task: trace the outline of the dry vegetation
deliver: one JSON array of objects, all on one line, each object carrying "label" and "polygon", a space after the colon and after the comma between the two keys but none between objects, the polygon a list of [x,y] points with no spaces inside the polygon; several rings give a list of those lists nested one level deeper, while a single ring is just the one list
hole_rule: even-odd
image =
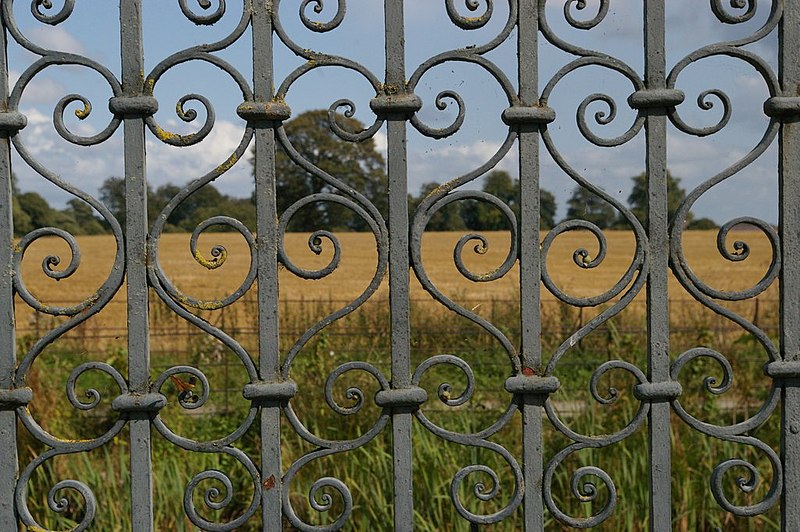
[{"label": "dry vegetation", "polygon": [[[196,298],[223,297],[235,289],[246,276],[250,255],[242,238],[233,233],[212,233],[201,236],[199,250],[209,256],[212,245],[222,244],[228,251],[228,259],[222,267],[210,272],[193,260],[189,248],[189,235],[167,234],[161,238],[160,261],[166,273],[181,290]],[[23,263],[22,274],[27,287],[45,303],[58,304],[78,301],[89,296],[104,280],[110,271],[114,254],[114,240],[108,236],[86,236],[79,239],[83,262],[72,277],[57,282],[43,275],[41,265],[46,255],[60,255],[63,265],[69,261],[69,249],[57,238],[42,239],[30,248]],[[630,232],[610,231],[608,235],[608,255],[601,265],[591,270],[581,269],[571,261],[573,252],[577,247],[586,247],[593,257],[597,251],[596,239],[588,233],[571,233],[560,236],[551,250],[547,265],[552,278],[566,292],[580,296],[599,294],[611,288],[628,267],[634,252],[634,238]],[[279,281],[282,300],[352,300],[366,288],[375,271],[377,257],[375,240],[369,233],[343,233],[338,235],[343,256],[339,268],[326,278],[316,281],[303,280],[282,268]],[[684,250],[690,265],[699,276],[718,289],[743,289],[756,283],[768,268],[772,257],[768,241],[760,232],[732,233],[728,241],[743,240],[751,246],[750,258],[736,264],[725,260],[716,250],[716,231],[692,231],[684,235]],[[516,265],[503,279],[487,283],[474,283],[461,276],[453,263],[453,249],[462,233],[428,233],[423,240],[423,260],[429,276],[444,294],[473,307],[482,300],[517,298],[519,275]],[[488,233],[490,246],[484,255],[474,253],[471,244],[464,248],[465,264],[475,272],[489,271],[501,264],[508,250],[510,236],[506,233]],[[310,269],[319,268],[330,262],[333,246],[324,241],[322,255],[316,256],[307,247],[307,234],[287,234],[286,251],[297,265]],[[93,319],[95,328],[125,328],[125,291],[123,287],[108,308]],[[17,302],[18,325],[22,330],[35,319],[24,303]],[[670,287],[670,297],[674,300],[686,300],[689,296],[673,277]],[[412,281],[411,299],[428,299],[418,282]],[[374,299],[385,299],[389,293],[385,278]],[[772,300],[776,297],[774,286],[764,295]],[[543,288],[544,301],[555,298]]]}]

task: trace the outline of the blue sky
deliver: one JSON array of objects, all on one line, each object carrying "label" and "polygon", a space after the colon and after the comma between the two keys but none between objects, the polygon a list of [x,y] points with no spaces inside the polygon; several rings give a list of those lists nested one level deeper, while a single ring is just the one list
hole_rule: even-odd
[{"label": "blue sky", "polygon": [[[750,65],[730,59],[706,59],[686,69],[677,84],[687,99],[679,108],[682,118],[693,125],[713,125],[720,116],[720,104],[710,111],[699,111],[695,101],[701,91],[719,87],[731,97],[733,112],[729,125],[718,134],[700,140],[669,127],[669,165],[687,191],[739,159],[757,144],[767,124],[761,106],[769,94],[765,83]],[[444,64],[427,73],[417,91],[425,103],[419,118],[440,128],[454,119],[453,106],[442,113],[433,106],[436,93],[447,88],[459,92],[466,103],[466,122],[458,134],[443,140],[428,140],[409,126],[409,189],[415,192],[423,182],[448,180],[481,165],[495,153],[508,132],[499,115],[508,104],[498,84],[482,70],[461,64]],[[105,104],[111,92],[102,77],[84,68],[52,67],[39,74],[26,89],[20,107],[30,121],[21,138],[38,159],[73,184],[93,194],[107,176],[122,175],[122,129],[103,145],[86,148],[71,145],[59,137],[52,124],[53,107],[67,93],[79,93],[91,99],[95,110],[84,122],[67,113],[68,126],[82,134],[100,131],[111,118]],[[229,77],[206,65],[191,64],[168,71],[155,88],[161,108],[156,118],[163,127],[184,133],[193,129],[174,115],[174,104],[182,95],[197,91],[213,101],[217,117],[215,129],[205,141],[192,148],[170,148],[148,134],[148,178],[155,187],[168,181],[186,183],[223,162],[240,141],[245,125],[234,113],[242,97]],[[590,180],[625,201],[631,187],[630,177],[644,170],[644,131],[622,148],[598,148],[579,134],[574,115],[580,102],[592,92],[606,92],[618,102],[618,118],[607,127],[590,123],[596,133],[612,138],[629,128],[635,116],[625,101],[632,88],[621,76],[596,67],[569,75],[559,85],[549,103],[559,114],[550,129],[564,157]],[[105,0],[78,0],[72,17],[54,28],[40,23],[30,15],[30,1],[16,0],[14,9],[19,27],[33,41],[45,47],[83,54],[119,73],[119,22],[116,2]],[[340,28],[320,36],[309,31],[298,21],[299,0],[282,0],[281,19],[289,35],[303,47],[345,56],[367,66],[380,80],[384,76],[382,0],[348,0],[346,18]],[[443,0],[406,0],[407,73],[438,52],[489,41],[505,23],[509,4],[496,0],[493,20],[483,29],[469,32],[458,29],[448,19]],[[748,214],[777,222],[777,146],[773,146],[751,166],[710,191],[696,204],[695,213],[721,222]],[[611,11],[598,27],[588,32],[572,29],[563,21],[563,0],[548,1],[548,19],[560,38],[616,56],[641,73],[643,68],[641,0],[611,0]],[[173,52],[227,35],[241,17],[241,0],[227,0],[227,15],[213,27],[196,27],[184,17],[174,0],[144,0],[145,59],[148,70]],[[715,18],[707,1],[672,0],[668,1],[668,69],[689,52],[705,45],[748,35],[763,24],[769,9],[768,2],[758,1],[758,12],[751,22],[735,26],[723,25]],[[297,82],[286,98],[295,114],[308,109],[325,108],[340,98],[351,98],[358,106],[356,117],[370,124],[374,118],[367,103],[373,94],[369,84],[356,74],[337,69],[319,69]],[[562,215],[574,184],[542,150],[542,186],[556,194]],[[33,172],[17,156],[15,170],[23,190],[37,190],[56,206],[70,198]],[[215,183],[222,191],[237,196],[249,196],[252,187],[249,162],[242,161]],[[542,41],[540,45],[540,82],[542,86],[572,57]],[[248,33],[222,55],[250,78],[252,58]],[[488,56],[516,80],[515,36]],[[280,42],[276,44],[276,86],[300,62]],[[13,43],[9,47],[12,83],[36,58]],[[776,31],[750,48],[776,68]],[[326,0],[323,13],[310,16],[324,22],[333,17],[337,2]],[[516,151],[512,151],[498,166],[516,175]],[[576,16],[591,18],[597,9],[596,0]],[[383,130],[375,137],[379,148],[386,146]],[[594,104],[587,116],[604,109],[602,104]],[[455,5],[466,15],[465,1],[456,0]],[[187,0],[200,13],[196,0]]]}]

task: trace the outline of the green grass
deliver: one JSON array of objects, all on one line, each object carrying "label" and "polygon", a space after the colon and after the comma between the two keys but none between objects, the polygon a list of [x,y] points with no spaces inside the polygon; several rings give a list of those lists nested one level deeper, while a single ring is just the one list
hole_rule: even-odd
[{"label": "green grass", "polygon": [[[297,357],[291,373],[300,389],[292,404],[300,419],[314,433],[330,439],[349,439],[367,431],[381,413],[370,399],[379,388],[372,376],[360,371],[346,373],[334,384],[334,398],[343,406],[351,406],[346,390],[357,385],[366,399],[363,409],[355,416],[341,416],[328,408],[323,391],[328,373],[347,360],[369,361],[390,378],[388,306],[370,303],[315,336]],[[433,354],[452,353],[466,360],[475,371],[475,394],[468,404],[452,410],[435,399],[440,383],[451,382],[453,397],[462,392],[465,381],[460,371],[443,366],[430,370],[420,383],[430,394],[423,411],[433,421],[454,432],[471,433],[492,425],[512,398],[501,388],[511,369],[497,341],[480,328],[429,303],[419,302],[412,309],[412,368]],[[745,470],[730,471],[724,480],[725,492],[736,504],[752,504],[763,498],[773,476],[766,458],[748,447],[710,438],[692,430],[672,415],[672,457],[673,529],[678,530],[778,530],[779,515],[777,507],[755,518],[737,518],[719,508],[708,487],[715,466],[728,458],[750,459],[762,474],[762,483],[751,495],[735,489],[736,478],[748,474]],[[608,433],[624,427],[640,404],[630,394],[634,380],[624,372],[611,372],[601,380],[601,393],[612,386],[620,389],[619,401],[606,407],[595,402],[587,389],[593,370],[605,360],[622,359],[646,368],[646,338],[642,313],[631,308],[569,350],[556,371],[563,387],[551,398],[564,410],[569,400],[581,406],[562,418],[573,430],[588,434]],[[761,370],[767,356],[742,331],[721,326],[721,318],[695,309],[677,309],[673,318],[672,355],[703,344],[725,353],[734,367],[735,385],[724,397],[733,397],[742,408],[728,409],[701,387],[706,376],[722,377],[718,366],[700,361],[684,369],[682,404],[699,418],[723,424],[739,421],[755,411],[770,385]],[[497,471],[501,484],[497,498],[480,502],[471,491],[475,481],[492,482],[478,473],[468,477],[458,494],[468,510],[488,514],[506,505],[513,489],[512,472],[497,453],[443,441],[415,421],[413,431],[415,527],[420,530],[470,530],[449,499],[451,481],[462,467],[481,463]],[[383,530],[392,524],[392,432],[389,425],[365,447],[315,460],[304,467],[288,488],[293,509],[308,523],[323,524],[335,519],[343,504],[334,491],[331,510],[320,515],[310,507],[307,494],[312,484],[322,477],[338,477],[353,494],[354,509],[346,530]],[[72,497],[69,509],[61,515],[47,508],[47,491],[60,480],[77,479],[88,485],[98,497],[96,530],[130,530],[128,438],[127,428],[109,444],[92,452],[56,457],[39,468],[30,481],[28,503],[32,514],[45,528],[68,529],[82,516],[82,502],[66,489],[61,495]],[[57,342],[36,361],[27,382],[34,390],[33,414],[44,427],[61,438],[99,436],[115,419],[109,402],[117,393],[112,380],[97,372],[86,373],[78,383],[79,394],[93,386],[105,399],[93,412],[79,412],[67,403],[63,388],[70,371],[81,362],[100,359],[126,373],[126,351],[118,347],[97,350],[77,336]],[[170,381],[162,388],[171,403],[160,414],[176,433],[205,441],[231,432],[243,420],[249,405],[240,395],[247,378],[236,357],[203,334],[181,336],[184,345],[176,347],[174,334],[168,349],[161,349],[154,334],[153,378],[171,364],[189,364],[201,368],[209,378],[213,394],[203,413],[189,416],[176,405],[177,390]],[[649,495],[646,423],[632,436],[612,446],[575,452],[557,468],[551,488],[556,505],[571,517],[588,517],[601,508],[609,495],[599,478],[585,477],[599,488],[595,503],[582,503],[571,493],[571,476],[580,466],[599,466],[611,476],[618,492],[618,508],[599,530],[647,530]],[[203,506],[202,494],[210,487],[225,488],[213,481],[202,482],[193,499],[202,516],[219,523],[237,518],[253,498],[252,482],[243,467],[225,454],[187,452],[167,442],[154,430],[152,449],[156,530],[195,530],[183,511],[184,490],[192,476],[211,469],[226,472],[234,484],[233,502],[217,512]],[[545,360],[567,336],[596,312],[554,306],[544,309],[542,344]],[[336,301],[318,301],[282,307],[282,348],[285,353],[302,331],[336,307]],[[517,304],[500,301],[483,303],[480,311],[514,341],[518,341]],[[284,470],[314,447],[301,439],[284,419],[282,426],[282,455]],[[491,440],[507,449],[521,462],[521,419],[519,414]],[[215,320],[253,353],[257,352],[252,323],[237,323],[232,314]],[[543,437],[545,463],[571,442],[545,422]],[[19,449],[21,468],[45,450],[20,427]],[[235,444],[260,464],[259,422]],[[775,448],[779,445],[779,411],[753,434]],[[154,332],[187,330],[176,317],[155,307]],[[510,517],[489,530],[516,530],[522,526],[522,509],[517,509]],[[258,512],[242,530],[259,530],[261,516]],[[548,511],[545,516],[547,529],[564,529]],[[759,319],[768,324],[772,318],[764,308]],[[692,327],[680,327],[690,316]],[[21,338],[21,350],[32,338]]]}]

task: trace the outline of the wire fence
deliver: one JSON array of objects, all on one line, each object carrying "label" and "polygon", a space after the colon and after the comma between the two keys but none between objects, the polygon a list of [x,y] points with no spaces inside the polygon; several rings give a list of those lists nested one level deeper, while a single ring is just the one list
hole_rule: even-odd
[{"label": "wire fence", "polygon": [[[238,402],[242,402],[241,391],[247,377],[239,361],[218,341],[169,310],[157,298],[152,298],[150,331],[152,371],[157,374],[175,365],[197,365],[214,378],[215,405],[195,412],[199,414],[230,410]],[[411,299],[412,318],[411,337],[412,356],[418,362],[436,354],[453,353],[467,360],[476,373],[505,379],[510,368],[507,357],[496,338],[467,319],[449,311],[431,299]],[[354,360],[369,362],[389,374],[391,365],[388,306],[387,299],[378,298],[366,302],[360,309],[320,331],[302,348],[299,357],[306,357],[308,364],[326,365],[328,371],[335,365]],[[561,371],[590,373],[602,361],[622,357],[644,366],[647,341],[645,300],[634,300],[620,316],[601,325],[574,346],[575,356],[567,357],[560,363]],[[672,299],[671,303],[671,334],[673,355],[699,344],[712,345],[721,350],[735,350],[740,357],[758,361],[765,357],[750,334],[739,325],[690,299]],[[124,366],[127,329],[125,322],[110,327],[106,321],[98,325],[90,321],[75,328],[56,341],[54,348],[58,356],[76,360],[104,353],[117,365]],[[280,305],[282,349],[284,356],[310,326],[331,312],[348,304],[348,299],[282,299]],[[542,300],[542,343],[551,354],[574,333],[585,326],[604,308],[574,308],[554,300]],[[255,313],[249,312],[256,302],[244,297],[240,304],[213,312],[202,313],[202,317],[223,330],[248,350],[255,361],[257,354],[258,330]],[[518,300],[507,298],[459,299],[461,307],[478,310],[514,343],[519,334]],[[732,309],[772,337],[777,337],[779,300],[762,297],[736,303]],[[40,338],[57,324],[57,318],[34,312],[16,328],[22,349],[27,349],[25,343]],[[583,385],[578,378],[565,381],[571,395]],[[561,406],[564,411],[580,409],[583,402],[577,399]],[[113,300],[108,307],[120,306],[120,316],[124,311],[124,300]],[[52,304],[67,304],[71,301],[59,301]],[[487,410],[479,405],[477,411]]]}]

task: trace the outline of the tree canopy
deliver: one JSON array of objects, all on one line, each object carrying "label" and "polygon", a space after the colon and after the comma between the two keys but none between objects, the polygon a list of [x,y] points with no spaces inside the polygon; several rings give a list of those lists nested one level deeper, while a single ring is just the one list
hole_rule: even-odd
[{"label": "tree canopy", "polygon": [[[457,231],[465,229],[465,223],[463,218],[461,205],[452,203],[437,211],[431,218],[426,227],[427,230],[434,231]],[[412,217],[423,200],[434,190],[441,185],[435,182],[429,182],[422,185],[417,196],[409,194],[408,200],[409,208],[409,216]]]},{"label": "tree canopy", "polygon": [[52,226],[63,229],[74,235],[99,234],[106,231],[99,219],[95,217],[93,209],[87,204],[81,200],[76,198],[69,200],[65,209],[61,210],[55,209],[50,206],[43,196],[36,192],[20,192],[16,184],[16,180],[12,174],[12,213],[14,228],[14,236],[20,237],[35,229]]},{"label": "tree canopy", "polygon": [[[646,217],[648,200],[648,196],[646,186],[646,175],[643,173],[631,178],[633,182],[633,187],[628,198],[628,203],[632,211],[640,221],[646,224]],[[680,186],[681,178],[672,176],[671,172],[667,171],[667,204],[669,221],[672,221],[677,210],[680,206],[686,196],[686,191]],[[687,224],[691,224],[694,217],[690,211],[686,220]]]},{"label": "tree canopy", "polygon": [[617,217],[617,212],[612,205],[593,192],[581,186],[577,186],[570,197],[567,202],[567,219],[582,219],[592,223],[601,229],[605,229],[610,227],[614,224]]},{"label": "tree canopy", "polygon": [[[616,226],[623,227],[628,224],[621,215],[607,202],[587,189],[577,186],[568,201],[567,219],[580,218],[591,222],[603,229]],[[648,195],[646,187],[646,175],[643,173],[632,177],[633,187],[627,199],[631,211],[643,224],[647,223],[647,215]],[[668,170],[667,175],[667,204],[669,220],[672,221],[679,207],[686,197],[686,191],[680,186],[681,178],[673,176]],[[690,229],[712,229],[718,227],[714,221],[708,218],[703,218],[696,220],[693,213],[689,212],[686,218],[686,227]]]},{"label": "tree canopy", "polygon": [[[360,192],[386,217],[388,209],[388,188],[384,158],[377,149],[373,138],[358,142],[346,141],[337,136],[331,128],[327,110],[312,110],[303,113],[285,123],[284,128],[291,145],[303,157],[317,167]],[[279,215],[300,199],[316,193],[337,193],[336,189],[318,177],[307,172],[290,158],[285,148],[281,146],[275,153],[277,207]],[[328,202],[317,202],[301,209],[295,214],[289,227],[298,231],[311,231],[322,229],[366,230],[368,226],[355,212],[339,204]],[[357,132],[364,129],[364,125],[358,120],[337,115],[337,123],[348,131]]]},{"label": "tree canopy", "polygon": [[[255,207],[249,199],[232,197],[221,193],[210,182],[197,190],[175,209],[168,219],[164,232],[189,232],[194,230],[199,223],[213,216],[225,215],[234,217],[252,229],[255,225]],[[125,186],[124,179],[120,177],[111,177],[106,179],[100,189],[100,198],[123,226],[126,220],[125,203]],[[170,182],[155,189],[148,185],[148,221],[151,225],[171,199],[180,192],[181,187]]]},{"label": "tree canopy", "polygon": [[[385,163],[372,138],[357,143],[343,140],[332,131],[326,109],[303,112],[285,124],[285,131],[292,147],[311,163],[365,195],[385,217],[388,209],[388,188]],[[12,175],[12,186],[14,233],[18,237],[38,228],[55,225],[75,235],[107,233],[110,228],[89,205],[77,198],[71,199],[63,210],[53,209],[38,192],[20,192]],[[253,230],[256,225],[255,197],[241,198],[225,195],[210,183],[197,190],[172,212],[164,228],[165,232],[191,232],[203,221],[213,216],[226,215],[234,217]],[[449,204],[433,215],[426,228],[433,231],[508,230],[508,224],[500,209],[483,201],[467,200]],[[276,148],[276,197],[279,216],[299,200],[317,193],[338,193],[337,189],[322,179],[307,172],[290,157],[284,146]],[[335,202],[318,202],[305,206],[296,212],[289,226],[294,231],[315,231],[320,229],[354,231],[366,230],[368,226],[355,212]],[[577,186],[567,202],[567,219],[584,219],[603,229],[628,225],[620,214],[606,201],[586,188]],[[520,181],[501,169],[487,173],[482,182],[482,191],[492,195],[510,208],[520,223]],[[100,187],[99,197],[124,228],[126,219],[125,180],[120,177],[108,177]],[[148,184],[148,221],[151,226],[164,207],[182,190],[180,186],[168,182],[154,189]],[[627,200],[633,214],[645,224],[648,204],[645,173],[632,177],[633,186]],[[552,192],[540,188],[540,228],[547,229],[554,227],[558,205]],[[680,185],[681,179],[667,172],[667,201],[670,221],[686,196],[686,192]],[[440,183],[429,182],[422,185],[417,195],[408,194],[409,213],[411,217],[421,203]],[[690,212],[686,221],[688,229],[711,229],[718,226],[709,218],[696,219]],[[338,115],[337,123],[347,131],[362,131],[365,127],[357,120]]]},{"label": "tree canopy", "polygon": [[[466,229],[479,231],[508,230],[508,223],[500,210],[486,202],[474,200],[467,200],[450,204],[434,214],[427,226],[427,230],[440,231],[452,231]],[[520,218],[520,193],[519,180],[512,178],[508,172],[501,170],[495,170],[486,175],[481,191],[491,194],[507,205],[515,215],[519,224]],[[557,206],[554,195],[543,188],[540,192],[540,228],[553,228]],[[413,213],[425,197],[440,184],[433,182],[422,185],[418,196],[409,196],[409,212]]]}]

